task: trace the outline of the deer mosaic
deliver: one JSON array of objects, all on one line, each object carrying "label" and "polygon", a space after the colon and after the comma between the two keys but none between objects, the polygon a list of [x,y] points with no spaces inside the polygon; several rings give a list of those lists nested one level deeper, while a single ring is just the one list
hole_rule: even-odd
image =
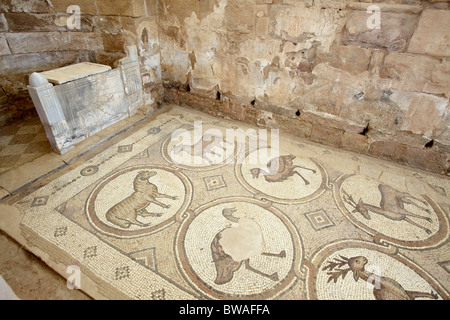
[{"label": "deer mosaic", "polygon": [[432,222],[432,218],[412,213],[404,208],[406,203],[424,211],[429,214],[432,212],[427,208],[417,203],[418,202],[426,206],[429,206],[427,202],[414,197],[407,193],[399,191],[386,185],[380,184],[378,188],[382,196],[379,206],[376,206],[365,202],[361,199],[357,202],[347,192],[343,191],[343,200],[354,208],[353,213],[360,213],[365,219],[370,220],[372,218],[369,212],[379,215],[394,221],[405,221],[425,231],[426,233],[431,234],[431,230],[428,228],[421,225],[413,220],[411,218],[424,220],[430,223]]},{"label": "deer mosaic", "polygon": [[368,260],[366,257],[362,256],[348,258],[341,256],[330,261],[328,263],[322,270],[327,271],[329,276],[328,283],[334,281],[335,284],[341,276],[343,280],[349,272],[353,274],[353,279],[357,281],[361,280],[369,283],[376,282],[374,286],[373,293],[376,300],[414,300],[417,298],[421,298],[438,299],[438,297],[434,292],[429,293],[423,292],[405,290],[397,281],[391,278],[379,276],[365,270]]}]

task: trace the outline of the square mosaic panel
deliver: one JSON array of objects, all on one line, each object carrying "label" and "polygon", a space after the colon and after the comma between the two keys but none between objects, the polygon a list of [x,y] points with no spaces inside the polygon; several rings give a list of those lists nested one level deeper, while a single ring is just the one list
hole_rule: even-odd
[{"label": "square mosaic panel", "polygon": [[317,211],[305,214],[312,226],[316,231],[326,228],[334,226],[333,222],[328,216],[324,210],[321,210]]},{"label": "square mosaic panel", "polygon": [[227,186],[222,175],[217,176],[209,177],[204,178],[204,180],[206,187],[208,191],[219,189],[227,187]]}]

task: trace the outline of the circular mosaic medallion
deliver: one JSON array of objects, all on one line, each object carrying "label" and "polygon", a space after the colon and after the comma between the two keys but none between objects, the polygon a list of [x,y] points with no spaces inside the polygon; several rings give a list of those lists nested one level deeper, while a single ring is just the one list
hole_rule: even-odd
[{"label": "circular mosaic medallion", "polygon": [[94,166],[89,166],[81,170],[80,174],[83,176],[91,176],[97,173],[99,170],[98,166]]},{"label": "circular mosaic medallion", "polygon": [[271,298],[283,292],[295,279],[295,264],[302,259],[303,254],[299,236],[289,220],[279,211],[263,202],[255,199],[237,198],[219,200],[198,209],[185,220],[177,238],[177,246],[176,250],[180,265],[180,269],[195,288],[212,298],[223,299],[266,299]]},{"label": "circular mosaic medallion", "polygon": [[[436,203],[430,198],[424,195],[409,193],[405,190],[362,175],[342,176],[335,184],[334,191],[338,206],[344,215],[357,226],[375,237],[377,242],[388,242],[398,246],[414,248],[427,248],[437,245],[448,238],[449,222],[446,216]],[[415,184],[421,184],[418,180]]]},{"label": "circular mosaic medallion", "polygon": [[172,163],[181,168],[189,170],[210,170],[222,167],[233,162],[240,145],[233,142],[228,142],[225,134],[216,128],[205,128],[200,131],[180,129],[174,132],[162,145],[162,152],[163,156],[168,162]]},{"label": "circular mosaic medallion", "polygon": [[161,132],[161,129],[158,127],[154,127],[156,128],[152,128],[147,131],[149,133],[147,134],[154,135],[155,135]]},{"label": "circular mosaic medallion", "polygon": [[96,229],[106,234],[123,238],[147,235],[158,231],[173,223],[177,217],[184,213],[191,201],[192,195],[192,188],[188,179],[181,173],[171,168],[160,166],[137,166],[124,169],[107,176],[93,190],[86,203],[86,212],[89,220]]},{"label": "circular mosaic medallion", "polygon": [[307,277],[309,299],[326,300],[406,300],[425,299],[430,300],[441,299],[449,297],[444,288],[423,269],[391,248],[381,246],[360,241],[343,241],[326,246],[313,256],[312,263],[313,267]]},{"label": "circular mosaic medallion", "polygon": [[327,185],[327,175],[324,168],[315,160],[307,158],[302,158],[286,153],[281,153],[281,155],[273,155],[269,147],[248,153],[246,157],[235,166],[236,175],[241,184],[247,189],[263,198],[274,202],[285,203],[303,203],[316,198],[324,192]]}]

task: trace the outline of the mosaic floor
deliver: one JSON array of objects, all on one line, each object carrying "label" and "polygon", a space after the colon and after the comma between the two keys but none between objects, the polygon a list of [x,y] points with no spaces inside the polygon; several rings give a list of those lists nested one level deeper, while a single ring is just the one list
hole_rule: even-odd
[{"label": "mosaic floor", "polygon": [[[43,252],[50,265],[79,266],[82,275],[81,288],[89,294],[92,287],[83,287],[83,277],[89,278],[96,292],[106,298],[155,299],[399,299],[449,299],[450,280],[449,203],[450,182],[448,178],[415,171],[374,159],[316,145],[283,135],[277,148],[275,138],[236,122],[221,120],[175,107],[92,159],[17,201],[14,205],[23,215],[19,228],[29,247]],[[259,133],[259,145],[253,145],[249,139],[233,142],[219,138],[240,130]],[[196,126],[200,120],[203,126],[200,132]]]}]

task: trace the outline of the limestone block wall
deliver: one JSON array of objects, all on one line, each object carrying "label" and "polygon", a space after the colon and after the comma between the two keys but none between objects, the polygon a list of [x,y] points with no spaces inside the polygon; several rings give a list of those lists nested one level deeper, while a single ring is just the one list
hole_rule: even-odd
[{"label": "limestone block wall", "polygon": [[0,0],[0,127],[36,111],[27,91],[28,79],[31,73],[44,71],[80,62],[93,62],[116,67],[117,61],[125,56],[125,46],[136,45],[139,51],[146,105],[152,106],[161,99],[162,91],[157,18],[158,20],[157,0]]},{"label": "limestone block wall", "polygon": [[[161,67],[166,101],[195,107],[218,116],[231,118],[253,123],[266,127],[279,128],[303,138],[328,145],[379,157],[444,174],[448,174],[450,141],[449,122],[450,73],[450,1],[388,0],[358,1],[302,0],[159,0],[159,35],[161,50]],[[380,11],[378,29],[376,12],[367,8],[375,4]]]}]

